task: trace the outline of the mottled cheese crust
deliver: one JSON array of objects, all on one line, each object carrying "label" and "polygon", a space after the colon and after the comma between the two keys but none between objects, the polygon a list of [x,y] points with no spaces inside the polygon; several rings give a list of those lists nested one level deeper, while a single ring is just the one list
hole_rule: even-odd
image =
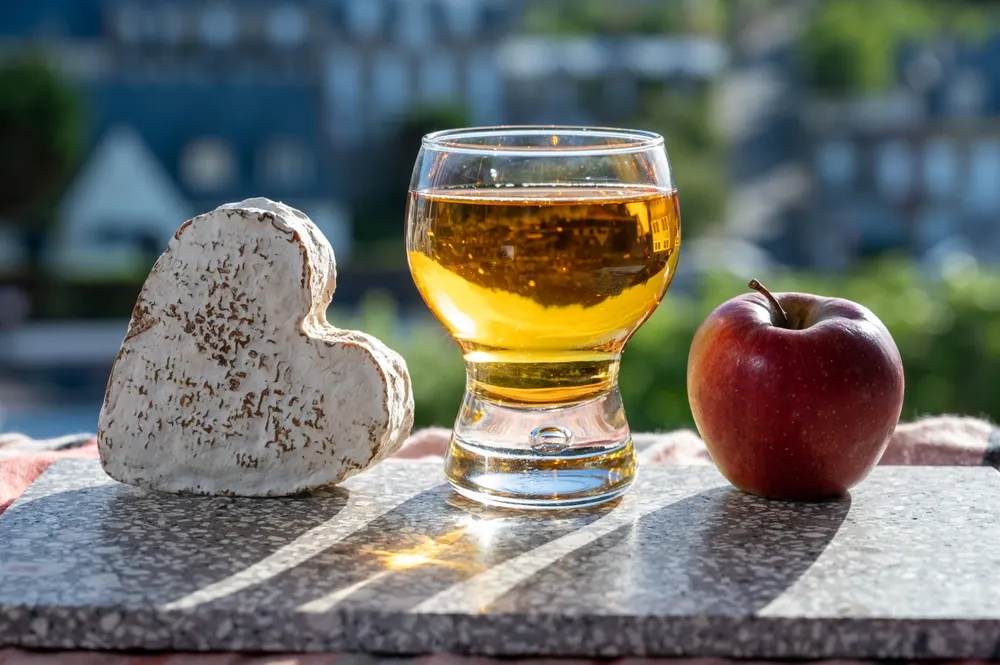
[{"label": "mottled cheese crust", "polygon": [[333,249],[315,225],[302,212],[260,197],[222,207],[184,223],[153,268],[138,298],[124,342],[115,360],[99,421],[98,447],[103,468],[113,479],[151,489],[219,495],[268,496],[288,495],[335,484],[394,453],[409,434],[413,420],[413,399],[404,359],[375,338],[359,332],[336,329],[327,322],[325,313],[337,284]]}]

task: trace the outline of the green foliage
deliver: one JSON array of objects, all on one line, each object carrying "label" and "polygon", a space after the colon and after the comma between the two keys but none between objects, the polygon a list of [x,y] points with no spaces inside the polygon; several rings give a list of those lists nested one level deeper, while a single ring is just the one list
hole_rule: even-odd
[{"label": "green foliage", "polygon": [[725,28],[725,2],[721,0],[685,0],[665,3],[657,0],[631,0],[611,3],[606,0],[546,0],[527,4],[524,22],[526,31],[542,34],[599,35],[672,34],[692,34],[719,35]]},{"label": "green foliage", "polygon": [[82,138],[82,106],[75,92],[66,81],[41,58],[33,56],[22,56],[0,63],[0,217],[35,216],[38,208],[51,204],[55,191],[68,174],[78,156]]},{"label": "green foliage", "polygon": [[429,133],[442,130],[466,127],[469,123],[469,116],[464,108],[456,106],[429,106],[415,109],[405,118],[401,124],[399,132],[399,139],[405,149],[412,149],[412,157],[415,158],[423,136]]},{"label": "green foliage", "polygon": [[[356,218],[366,222],[354,226],[355,237],[359,245],[359,253],[378,256],[378,251],[388,243],[395,243],[400,247],[399,237],[412,169],[424,135],[436,131],[469,126],[470,118],[465,109],[457,106],[442,105],[421,107],[412,110],[399,124],[391,145],[384,158],[384,163],[394,167],[382,169],[376,176],[382,184],[372,199],[361,203],[356,211]],[[392,266],[398,265],[401,254],[393,250],[388,257],[378,257],[377,262]]]},{"label": "green foliage", "polygon": [[[903,419],[912,419],[923,414],[960,413],[1000,419],[1000,403],[994,393],[1000,382],[1000,272],[969,268],[956,271],[943,281],[929,282],[911,264],[889,260],[874,263],[851,275],[835,278],[799,273],[774,276],[767,280],[771,290],[795,290],[851,299],[869,307],[889,327],[903,358],[907,385]],[[730,275],[708,276],[697,298],[669,296],[629,343],[622,359],[620,382],[630,423],[636,432],[693,426],[686,394],[686,370],[689,345],[700,322],[715,307],[731,297],[747,291],[745,282]],[[418,425],[450,425],[457,411],[463,390],[464,373],[459,350],[438,324],[427,317],[401,323],[392,303],[376,295],[354,317],[331,316],[336,325],[359,328],[377,335],[406,358],[414,385]]]},{"label": "green foliage", "polygon": [[63,280],[55,278],[42,279],[31,285],[30,294],[34,304],[32,315],[37,320],[93,320],[126,318],[130,316],[145,278],[144,274],[132,279],[108,279],[104,278]]},{"label": "green foliage", "polygon": [[859,92],[883,90],[892,82],[897,49],[904,41],[925,39],[935,34],[956,34],[967,38],[984,37],[996,23],[998,6],[997,2],[958,2],[951,0],[826,0],[821,4],[802,37],[800,50],[803,72],[806,82],[821,93],[835,96]]},{"label": "green foliage", "polygon": [[395,301],[383,294],[377,292],[368,296],[357,313],[348,314],[334,310],[329,315],[330,322],[341,328],[357,329],[376,336],[404,357],[410,370],[416,407],[416,421],[419,426],[438,424],[450,424],[454,421],[464,390],[464,366],[458,346],[440,325],[428,315],[411,321],[401,321]]},{"label": "green foliage", "polygon": [[912,22],[924,12],[912,13],[906,10],[918,4],[904,0],[881,0],[875,3],[864,0],[839,0],[822,3],[814,19],[805,32],[802,43],[803,64],[807,81],[816,89],[829,94],[842,94],[854,91],[882,89],[891,81],[895,51],[901,39],[917,28]]}]

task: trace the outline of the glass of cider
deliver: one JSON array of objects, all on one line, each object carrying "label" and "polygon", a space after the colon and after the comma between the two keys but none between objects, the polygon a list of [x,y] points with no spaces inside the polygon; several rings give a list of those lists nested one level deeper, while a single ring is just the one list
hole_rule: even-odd
[{"label": "glass of cider", "polygon": [[446,476],[457,493],[490,505],[541,509],[574,508],[602,503],[624,494],[636,478],[637,462],[617,382],[620,357],[628,339],[659,305],[674,275],[681,235],[677,194],[662,136],[647,132],[604,128],[515,126],[448,130],[424,136],[414,169],[408,197],[406,242],[410,270],[421,296],[461,347],[466,366],[466,391],[456,420],[445,463]]}]

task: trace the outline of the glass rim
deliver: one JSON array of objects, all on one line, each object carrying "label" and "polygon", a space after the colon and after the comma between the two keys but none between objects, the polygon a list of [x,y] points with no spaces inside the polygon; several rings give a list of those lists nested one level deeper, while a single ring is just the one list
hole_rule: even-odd
[{"label": "glass rim", "polygon": [[[497,125],[491,126],[456,128],[432,132],[422,137],[421,147],[447,152],[473,154],[498,154],[516,156],[594,156],[641,152],[663,146],[665,141],[661,135],[651,131],[599,126],[550,125]],[[546,137],[567,136],[618,140],[620,143],[568,146],[511,146],[470,143],[470,139],[504,136],[541,136]]]}]

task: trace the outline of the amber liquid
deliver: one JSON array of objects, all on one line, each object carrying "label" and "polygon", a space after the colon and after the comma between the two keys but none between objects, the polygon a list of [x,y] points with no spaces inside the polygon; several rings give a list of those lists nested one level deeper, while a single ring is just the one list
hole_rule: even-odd
[{"label": "amber liquid", "polygon": [[460,344],[468,366],[470,391],[484,399],[511,404],[565,404],[597,397],[615,386],[618,357],[626,341],[657,306],[673,277],[680,241],[679,207],[675,193],[649,187],[542,187],[411,192],[407,244],[410,267],[416,284],[425,301]]}]

